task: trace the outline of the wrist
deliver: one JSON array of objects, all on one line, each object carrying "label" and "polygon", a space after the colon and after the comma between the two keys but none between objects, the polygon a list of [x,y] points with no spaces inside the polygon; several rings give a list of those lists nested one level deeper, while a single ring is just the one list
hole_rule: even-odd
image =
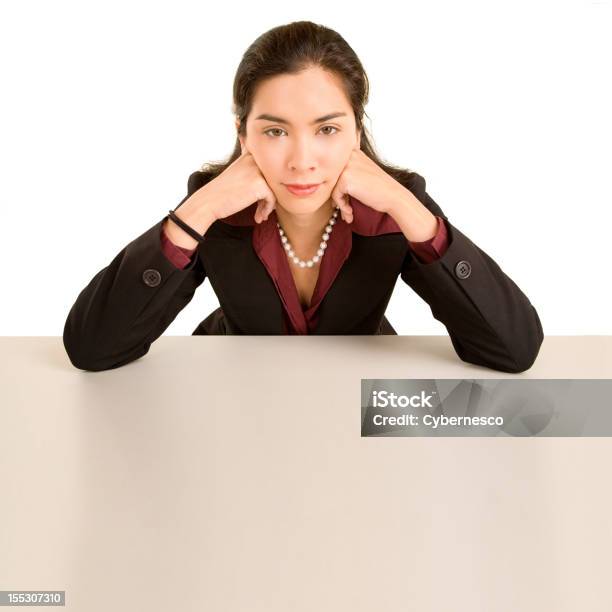
[{"label": "wrist", "polygon": [[[214,222],[216,218],[214,211],[209,204],[204,202],[198,198],[194,197],[186,200],[183,204],[173,211],[174,216],[191,228],[200,236],[204,236],[209,228]],[[167,236],[173,244],[184,248],[191,249],[197,248],[199,242],[171,218],[168,218],[164,224],[164,230]]]},{"label": "wrist", "polygon": [[199,243],[169,218],[167,218],[163,224],[163,231],[168,239],[173,245],[187,249],[196,249]]},{"label": "wrist", "polygon": [[388,213],[400,227],[407,239],[411,242],[424,242],[430,240],[436,235],[438,228],[438,224],[437,217],[426,207],[406,188],[405,193],[396,198],[392,199],[388,209]]},{"label": "wrist", "polygon": [[216,214],[209,198],[204,196],[200,192],[196,192],[178,208],[174,211],[176,216],[182,221],[194,229],[198,234],[203,235],[217,218]]}]

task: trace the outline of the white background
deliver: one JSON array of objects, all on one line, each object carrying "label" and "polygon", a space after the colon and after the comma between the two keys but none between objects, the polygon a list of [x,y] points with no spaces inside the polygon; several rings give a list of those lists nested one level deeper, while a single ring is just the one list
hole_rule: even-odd
[{"label": "white background", "polygon": [[[268,28],[305,18],[338,30],[362,59],[371,84],[368,126],[380,155],[389,162],[415,170],[427,179],[427,190],[454,225],[491,256],[528,296],[540,315],[545,334],[610,334],[610,170],[612,139],[610,58],[612,54],[612,13],[609,1],[537,2],[382,2],[358,4],[310,1],[301,8],[289,2],[223,3],[186,2],[21,2],[3,3],[0,12],[1,91],[0,102],[0,201],[3,225],[0,335],[61,335],[66,317],[80,290],[126,245],[157,222],[186,195],[188,175],[207,161],[227,158],[236,140],[230,97],[235,70],[247,46]],[[386,315],[399,334],[446,334],[444,326],[434,319],[427,304],[399,279]],[[219,304],[207,279],[165,333],[186,336]]]}]

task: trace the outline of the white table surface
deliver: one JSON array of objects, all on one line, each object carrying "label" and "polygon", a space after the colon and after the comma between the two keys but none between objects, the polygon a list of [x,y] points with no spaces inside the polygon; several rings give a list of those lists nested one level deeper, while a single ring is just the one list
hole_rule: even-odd
[{"label": "white table surface", "polygon": [[1,337],[0,347],[0,590],[66,590],[66,611],[355,612],[506,612],[612,611],[612,496],[611,492],[612,438],[421,438],[360,436],[360,378],[611,378],[612,338],[593,336],[546,337],[535,365],[522,374],[507,374],[467,364],[458,359],[448,337],[368,336],[161,336],[144,357],[116,370],[83,372],[70,365],[60,337]]}]

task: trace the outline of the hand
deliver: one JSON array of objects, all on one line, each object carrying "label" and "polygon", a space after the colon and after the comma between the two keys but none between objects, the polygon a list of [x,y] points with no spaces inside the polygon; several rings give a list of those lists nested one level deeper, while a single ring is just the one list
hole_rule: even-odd
[{"label": "hand", "polygon": [[333,200],[341,211],[342,218],[348,223],[353,222],[353,212],[350,204],[349,195],[373,209],[384,213],[388,213],[393,202],[402,197],[406,197],[406,192],[411,193],[407,189],[387,173],[356,146],[352,151],[349,159],[337,181],[331,195]]},{"label": "hand", "polygon": [[211,203],[211,208],[215,219],[225,218],[252,205],[254,201],[258,203],[254,217],[256,222],[260,223],[265,220],[276,206],[276,198],[263,176],[252,155],[241,143],[242,154],[219,175],[200,188],[201,196]]}]

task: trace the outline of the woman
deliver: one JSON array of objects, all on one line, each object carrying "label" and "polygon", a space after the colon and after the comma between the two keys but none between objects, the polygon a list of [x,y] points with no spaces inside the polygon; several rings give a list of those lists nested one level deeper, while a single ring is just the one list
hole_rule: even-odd
[{"label": "woman", "polygon": [[221,305],[202,322],[192,334],[396,334],[384,315],[398,276],[430,305],[434,317],[445,325],[458,356],[464,361],[507,372],[520,372],[532,366],[544,337],[538,314],[522,291],[485,252],[457,229],[427,193],[422,175],[385,164],[375,153],[362,122],[368,95],[368,80],[361,63],[349,45],[336,31],[304,20],[274,28],[258,38],[245,53],[236,73],[233,90],[237,135],[234,151],[226,162],[206,165],[189,176],[187,195],[170,213],[125,247],[80,293],[68,316],[64,330],[64,344],[73,366],[88,370],[103,370],[117,367],[143,356],[184,307],[207,275]]}]

